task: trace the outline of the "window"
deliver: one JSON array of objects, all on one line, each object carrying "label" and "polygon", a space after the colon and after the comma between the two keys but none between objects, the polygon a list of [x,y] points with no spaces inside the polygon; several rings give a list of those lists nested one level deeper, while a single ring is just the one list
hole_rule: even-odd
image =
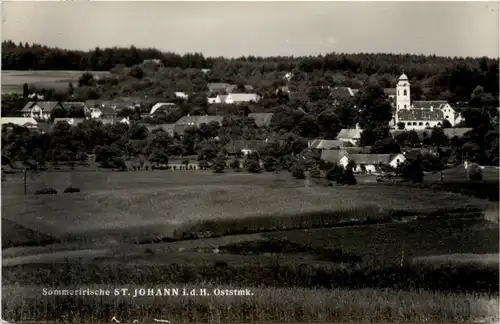
[{"label": "window", "polygon": [[400,94],[398,89],[397,95],[399,96]]},{"label": "window", "polygon": [[424,125],[426,126],[430,126],[429,122],[428,122]]},{"label": "window", "polygon": [[444,117],[447,119],[449,119],[449,116],[447,115]]},{"label": "window", "polygon": [[400,159],[396,159],[396,163],[399,164],[400,163]]},{"label": "window", "polygon": [[407,94],[407,90],[405,88],[404,90],[404,96],[408,95]]},{"label": "window", "polygon": [[408,122],[407,125],[411,125],[411,122]]},{"label": "window", "polygon": [[413,125],[416,126],[417,124],[417,122],[413,122]]},{"label": "window", "polygon": [[419,126],[422,126],[423,124],[423,122],[419,122]]},{"label": "window", "polygon": [[404,106],[405,110],[407,107],[406,103]]}]

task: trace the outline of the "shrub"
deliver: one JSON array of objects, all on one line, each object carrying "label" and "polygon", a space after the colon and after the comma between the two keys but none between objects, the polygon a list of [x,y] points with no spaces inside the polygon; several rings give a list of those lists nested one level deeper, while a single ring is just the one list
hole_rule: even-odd
[{"label": "shrub", "polygon": [[68,187],[64,190],[64,193],[73,193],[80,192],[80,189],[76,187],[70,187],[72,186]]},{"label": "shrub", "polygon": [[298,165],[298,164],[292,167],[292,174],[294,178],[299,179],[305,179],[306,177],[305,173],[304,168],[302,165]]},{"label": "shrub", "polygon": [[233,170],[237,172],[240,171],[240,162],[236,157],[230,164],[230,166]]},{"label": "shrub", "polygon": [[321,178],[321,172],[319,168],[318,167],[314,167],[310,170],[310,174],[311,178]]},{"label": "shrub", "polygon": [[56,189],[52,188],[42,188],[44,189],[37,190],[35,193],[36,195],[47,194],[56,194],[58,193]]},{"label": "shrub", "polygon": [[146,172],[147,171],[149,170],[149,166],[147,164],[145,167]]},{"label": "shrub", "polygon": [[253,173],[260,173],[261,171],[261,167],[259,161],[255,160],[251,159],[253,160],[248,160],[247,164],[247,168],[248,172]]},{"label": "shrub", "polygon": [[471,163],[467,170],[468,172],[469,179],[473,181],[481,181],[482,179],[482,173],[481,169],[478,164],[474,163]]},{"label": "shrub", "polygon": [[341,178],[344,171],[344,168],[341,166],[336,164],[328,170],[326,174],[326,179],[332,181],[337,181]]}]

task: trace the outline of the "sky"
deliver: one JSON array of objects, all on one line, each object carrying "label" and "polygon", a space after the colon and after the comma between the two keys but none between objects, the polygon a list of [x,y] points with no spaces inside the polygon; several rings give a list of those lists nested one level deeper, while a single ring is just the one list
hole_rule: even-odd
[{"label": "sky", "polygon": [[71,49],[86,49],[119,46],[154,47],[161,50],[179,53],[200,52],[207,56],[227,56],[314,55],[334,52],[341,53],[393,53],[434,54],[440,56],[480,56],[499,57],[499,2],[312,2],[170,2],[166,1],[152,2],[134,1],[89,2],[3,1],[2,6],[2,39],[54,46]]}]

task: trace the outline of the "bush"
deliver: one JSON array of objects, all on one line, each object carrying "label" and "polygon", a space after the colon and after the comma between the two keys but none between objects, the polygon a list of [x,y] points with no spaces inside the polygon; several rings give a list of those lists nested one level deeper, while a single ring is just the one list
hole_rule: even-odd
[{"label": "bush", "polygon": [[341,178],[344,171],[344,169],[342,166],[338,165],[334,165],[327,171],[326,175],[326,179],[332,181],[337,181]]},{"label": "bush", "polygon": [[234,171],[238,172],[240,169],[240,162],[239,160],[235,158],[230,164],[230,166]]},{"label": "bush", "polygon": [[314,168],[310,170],[310,174],[311,178],[321,178],[321,172],[319,168],[317,167],[312,167]]},{"label": "bush", "polygon": [[147,164],[145,167],[146,172],[147,171],[149,171],[149,167]]},{"label": "bush", "polygon": [[247,164],[247,168],[248,172],[253,173],[260,173],[261,171],[261,167],[259,161],[255,160],[248,160]]},{"label": "bush", "polygon": [[64,193],[73,193],[80,192],[80,189],[79,188],[70,186],[71,187],[67,187],[64,191]]},{"label": "bush", "polygon": [[301,165],[296,165],[292,167],[292,174],[294,178],[299,179],[305,179],[306,177],[304,169],[305,168]]},{"label": "bush", "polygon": [[42,188],[44,189],[37,190],[35,193],[36,195],[47,194],[56,194],[58,193],[56,189],[52,188]]}]

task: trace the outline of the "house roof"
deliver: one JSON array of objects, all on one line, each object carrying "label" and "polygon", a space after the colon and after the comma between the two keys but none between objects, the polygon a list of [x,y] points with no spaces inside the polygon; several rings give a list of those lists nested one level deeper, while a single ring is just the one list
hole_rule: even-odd
[{"label": "house roof", "polygon": [[435,100],[433,101],[413,101],[412,104],[413,108],[426,108],[428,109],[432,107],[433,108],[439,108],[443,105],[447,104],[448,102],[444,100]]},{"label": "house roof", "polygon": [[444,128],[443,131],[446,136],[451,139],[452,138],[456,136],[457,137],[462,137],[468,132],[474,130],[471,128],[467,128],[463,127],[465,128]]},{"label": "house roof", "polygon": [[230,154],[234,154],[240,152],[244,149],[253,150],[257,150],[266,144],[266,141],[262,140],[235,140],[227,143],[224,147],[225,150]]},{"label": "house roof", "polygon": [[336,149],[342,148],[347,144],[343,141],[339,140],[329,140],[318,139],[310,141],[309,147],[313,149],[319,149],[323,150]]},{"label": "house roof", "polygon": [[400,121],[442,121],[444,118],[443,112],[438,109],[418,109],[415,108],[411,109],[402,109],[397,112],[399,122]]},{"label": "house roof", "polygon": [[233,90],[238,86],[227,83],[208,83],[207,86],[210,92],[225,91],[229,93],[233,91]]},{"label": "house roof", "polygon": [[224,116],[213,116],[206,115],[202,116],[184,116],[178,120],[175,124],[175,125],[180,126],[178,125],[187,126],[194,126],[198,127],[203,123],[207,124],[213,121],[220,123],[218,124],[222,123]]},{"label": "house roof", "polygon": [[117,113],[112,107],[105,105],[106,106],[98,107],[96,108],[99,109],[103,115],[116,115]]},{"label": "house roof", "polygon": [[158,102],[160,103],[156,103],[151,109],[150,113],[151,115],[155,113],[156,111],[163,110],[170,108],[176,107],[177,105],[173,103],[165,102]]},{"label": "house roof", "polygon": [[327,162],[334,163],[338,163],[343,156],[349,156],[348,152],[344,150],[322,150],[321,153],[321,159]]},{"label": "house roof", "polygon": [[155,130],[157,129],[161,129],[168,133],[169,135],[173,136],[174,134],[175,124],[160,124],[158,125],[150,125],[146,126],[149,132],[151,133]]},{"label": "house roof", "polygon": [[2,125],[7,124],[13,124],[24,127],[29,126],[37,126],[37,122],[34,118],[30,117],[1,117],[0,121]]},{"label": "house roof", "polygon": [[271,121],[274,114],[275,113],[250,113],[249,115],[248,113],[248,118],[252,118],[255,122],[255,123],[258,127],[269,126],[271,125]]},{"label": "house roof", "polygon": [[349,156],[349,160],[352,160],[357,164],[374,165],[382,163],[390,163],[395,157],[399,155],[399,154],[392,155],[390,154],[352,154],[350,155]]},{"label": "house roof", "polygon": [[348,139],[359,139],[361,135],[362,131],[362,129],[342,129],[337,136],[337,139],[347,138]]},{"label": "house roof", "polygon": [[222,104],[223,103],[224,103],[226,99],[228,96],[226,95],[220,95],[218,96]]},{"label": "house roof", "polygon": [[371,150],[371,146],[364,146],[362,147],[343,147],[342,149],[346,151],[347,153],[352,154],[368,154]]},{"label": "house roof", "polygon": [[230,95],[234,102],[244,102],[257,101],[258,99],[258,95],[254,93],[249,94],[245,93],[231,93]]},{"label": "house roof", "polygon": [[347,87],[336,87],[331,90],[330,96],[336,98],[346,98],[354,96],[354,94],[351,88]]},{"label": "house roof", "polygon": [[60,103],[56,101],[47,101],[31,102],[31,101],[27,103],[22,110],[22,112],[30,112],[32,107],[36,104],[41,108],[43,112],[50,112]]}]

